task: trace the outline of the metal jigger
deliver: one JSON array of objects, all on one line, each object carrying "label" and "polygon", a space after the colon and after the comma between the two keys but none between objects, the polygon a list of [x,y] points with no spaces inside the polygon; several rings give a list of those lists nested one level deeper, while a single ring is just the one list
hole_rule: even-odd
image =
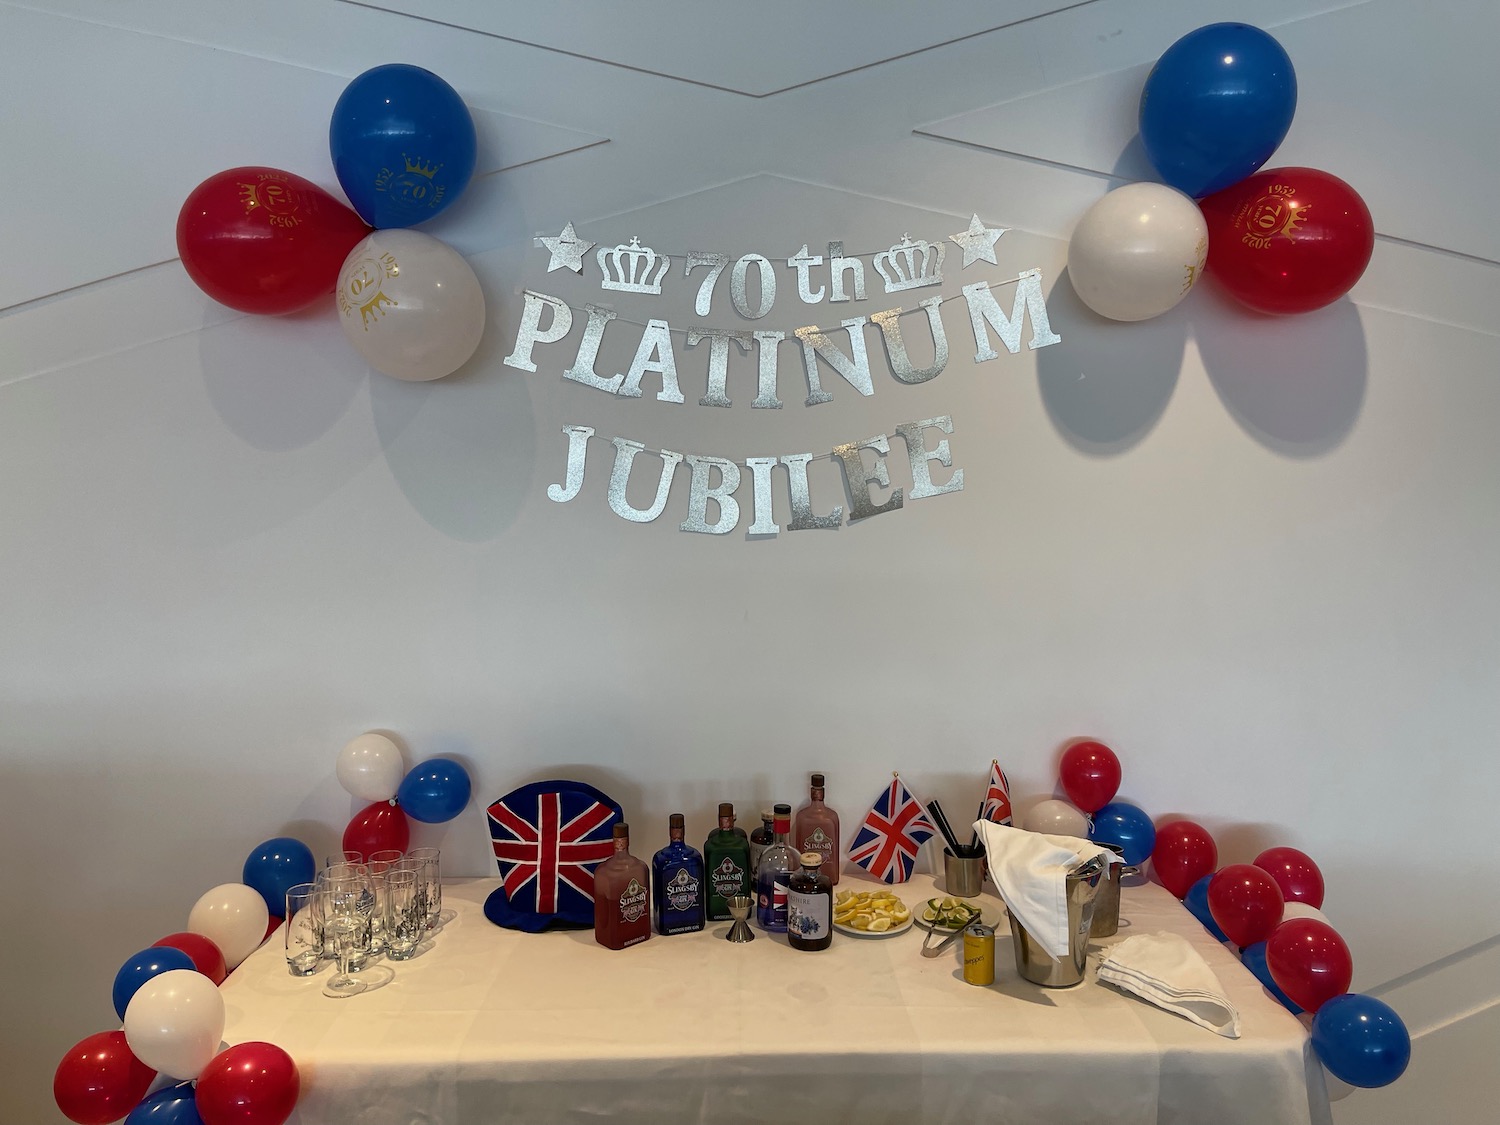
[{"label": "metal jigger", "polygon": [[726,940],[736,943],[746,943],[754,940],[755,936],[747,920],[753,900],[750,896],[734,896],[727,899],[727,905],[735,921],[726,935]]}]

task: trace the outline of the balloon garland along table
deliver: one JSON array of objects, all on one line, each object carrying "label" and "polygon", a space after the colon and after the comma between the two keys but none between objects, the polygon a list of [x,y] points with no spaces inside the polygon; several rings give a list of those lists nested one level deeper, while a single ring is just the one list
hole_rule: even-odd
[{"label": "balloon garland along table", "polygon": [[[774,1120],[901,1122],[1151,1123],[1170,1120],[1252,1125],[1325,1122],[1330,1119],[1322,1073],[1303,1028],[1163,887],[1124,887],[1119,937],[1165,930],[1182,934],[1202,953],[1242,1015],[1242,1038],[1229,1040],[1094,981],[1095,947],[1083,985],[1047,990],[1018,978],[1007,926],[997,930],[995,985],[979,988],[963,981],[961,938],[937,958],[923,958],[919,928],[881,939],[837,935],[829,950],[807,954],[760,930],[750,945],[724,941],[729,923],[712,923],[701,933],[652,939],[627,951],[607,951],[586,930],[523,934],[492,926],[481,911],[495,880],[474,878],[445,884],[445,923],[430,946],[412,961],[374,964],[367,992],[341,1001],[322,996],[323,977],[292,978],[275,940],[258,949],[224,984],[228,1042],[263,1039],[283,1045],[300,1066],[304,1090],[293,1121],[306,1125],[402,1125],[414,1121],[513,1123],[527,1125],[582,1121],[757,1123]],[[943,892],[928,875],[893,888],[910,905]],[[989,884],[979,902],[989,917],[1004,917]],[[838,889],[882,886],[847,873]]]}]

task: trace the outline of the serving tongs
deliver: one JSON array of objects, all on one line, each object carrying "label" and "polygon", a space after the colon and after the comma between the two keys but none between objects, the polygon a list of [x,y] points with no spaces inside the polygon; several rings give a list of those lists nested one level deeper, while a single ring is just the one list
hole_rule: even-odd
[{"label": "serving tongs", "polygon": [[937,928],[928,929],[920,950],[922,957],[933,958],[940,956],[947,947],[951,944],[975,921],[979,920],[982,916],[982,910],[977,907],[967,907],[971,911],[969,918],[963,925],[949,933],[935,945],[931,944],[938,932]]}]

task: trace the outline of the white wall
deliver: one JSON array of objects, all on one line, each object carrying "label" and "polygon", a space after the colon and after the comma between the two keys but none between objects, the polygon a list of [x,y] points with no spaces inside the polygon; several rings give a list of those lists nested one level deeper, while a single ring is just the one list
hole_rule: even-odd
[{"label": "white wall", "polygon": [[[826,5],[682,5],[400,3],[428,21],[349,2],[0,3],[1,142],[10,168],[0,219],[0,707],[8,915],[1,1117],[57,1120],[45,1079],[68,1044],[113,1024],[108,987],[123,957],[181,925],[198,893],[237,874],[258,839],[293,831],[322,851],[354,809],[331,772],[342,741],[372,726],[400,732],[414,756],[459,755],[485,800],[538,775],[577,775],[605,785],[652,842],[676,808],[701,835],[715,801],[797,798],[810,767],[828,770],[832,800],[852,819],[892,770],[959,809],[974,801],[992,755],[1008,767],[1022,806],[1050,793],[1058,745],[1083,733],[1106,739],[1126,763],[1125,797],[1211,826],[1229,863],[1281,842],[1315,855],[1331,888],[1325,909],[1355,951],[1357,988],[1391,1000],[1417,1034],[1411,1071],[1396,1087],[1339,1102],[1340,1123],[1485,1121],[1500,1084],[1480,1053],[1500,1029],[1500,910],[1490,889],[1500,661],[1498,241],[1484,195],[1500,167],[1491,115],[1497,81],[1481,57],[1500,29],[1492,4],[1150,2]],[[963,229],[971,211],[1008,228],[992,278],[1040,266],[1060,346],[975,366],[961,302],[945,308],[954,362],[919,388],[895,382],[872,333],[876,394],[865,400],[827,372],[834,403],[805,409],[796,353],[782,350],[782,412],[753,411],[750,366],[732,366],[730,411],[701,408],[703,356],[678,346],[686,403],[617,400],[561,380],[572,346],[539,347],[535,376],[505,368],[524,285],[688,325],[690,296],[619,300],[547,264],[530,240],[571,220],[591,240],[782,255],[837,237],[856,250]],[[276,321],[240,317],[197,294],[172,256],[176,206],[199,178],[239,163],[277,164],[333,186],[323,141],[331,104],[350,75],[391,59],[427,65],[455,84],[478,113],[486,175],[430,231],[468,253],[486,288],[493,323],[475,362],[436,385],[398,385],[356,363],[329,311]],[[1303,101],[1279,162],[1327,167],[1364,191],[1383,237],[1354,298],[1299,319],[1254,319],[1202,290],[1162,320],[1132,327],[1096,321],[1058,280],[1072,223],[1110,185],[1142,174],[1131,112],[1144,68],[1180,33],[1220,17],[1271,25],[1298,65]],[[629,525],[606,507],[607,446],[592,449],[583,496],[552,504],[570,421],[663,447],[737,457],[828,448],[947,413],[966,488],[851,527],[754,541],[683,534],[687,472],[656,524]],[[433,837],[458,871],[486,870],[483,817],[476,808]],[[846,313],[799,306],[786,273],[767,328],[833,323]],[[636,336],[608,334],[600,371],[625,370]],[[847,499],[826,463],[812,478],[819,509]]]}]

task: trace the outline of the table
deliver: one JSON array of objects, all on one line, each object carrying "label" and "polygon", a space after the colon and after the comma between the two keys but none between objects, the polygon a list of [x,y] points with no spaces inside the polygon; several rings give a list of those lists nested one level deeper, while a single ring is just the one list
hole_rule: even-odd
[{"label": "table", "polygon": [[[329,969],[302,980],[287,974],[279,939],[268,941],[224,982],[227,1043],[264,1039],[287,1049],[302,1070],[303,1092],[293,1125],[529,1124],[611,1121],[643,1125],[823,1122],[916,1125],[1085,1125],[1181,1122],[1185,1125],[1320,1125],[1331,1120],[1322,1075],[1303,1027],[1161,887],[1124,887],[1120,936],[1168,929],[1187,936],[1215,971],[1242,1015],[1242,1038],[1230,1041],[1092,980],[1068,990],[1046,990],[1018,979],[1008,929],[997,931],[996,984],[984,989],[962,981],[961,939],[936,960],[920,957],[920,929],[883,939],[836,936],[830,950],[806,954],[763,932],[748,946],[726,943],[727,922],[620,951],[604,950],[587,930],[530,935],[497,929],[481,913],[494,879],[447,882],[444,925],[430,948],[409,962],[372,966],[376,988],[341,1001],[320,994]],[[942,892],[929,876],[920,876],[896,890],[910,904]],[[875,885],[846,875],[839,888],[869,889]],[[981,902],[998,913],[999,901],[988,888]]]}]

